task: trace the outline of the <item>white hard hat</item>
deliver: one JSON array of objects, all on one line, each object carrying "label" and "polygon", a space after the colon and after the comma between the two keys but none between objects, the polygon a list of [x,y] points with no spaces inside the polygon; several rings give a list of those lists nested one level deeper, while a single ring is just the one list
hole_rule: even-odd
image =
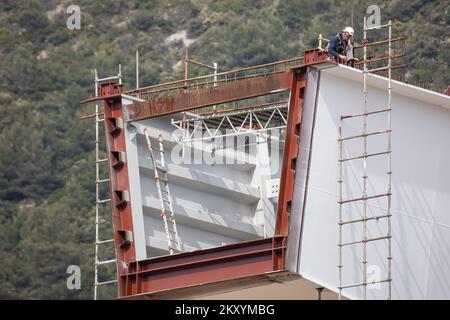
[{"label": "white hard hat", "polygon": [[354,34],[354,29],[351,27],[345,27],[343,30],[343,32],[345,32],[351,35],[352,37]]}]

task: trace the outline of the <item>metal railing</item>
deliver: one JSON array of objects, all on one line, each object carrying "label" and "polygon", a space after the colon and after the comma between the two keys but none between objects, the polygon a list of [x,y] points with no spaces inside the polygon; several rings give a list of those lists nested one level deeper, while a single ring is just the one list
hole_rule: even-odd
[{"label": "metal railing", "polygon": [[124,92],[126,94],[148,100],[153,98],[181,93],[188,91],[198,90],[215,87],[216,85],[226,84],[238,81],[285,71],[297,65],[303,64],[304,56],[293,58],[255,66],[247,67],[220,73],[211,74],[154,85],[131,90]]}]

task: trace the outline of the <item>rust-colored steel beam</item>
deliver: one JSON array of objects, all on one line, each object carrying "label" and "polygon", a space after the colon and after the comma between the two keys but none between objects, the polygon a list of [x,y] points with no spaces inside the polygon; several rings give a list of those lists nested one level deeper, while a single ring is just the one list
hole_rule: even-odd
[{"label": "rust-colored steel beam", "polygon": [[312,48],[314,49],[309,49],[304,51],[304,64],[302,65],[311,65],[319,63],[321,63],[326,60],[328,56],[327,52],[321,49],[317,48]]},{"label": "rust-colored steel beam", "polygon": [[290,71],[283,71],[254,77],[231,82],[216,87],[181,93],[171,96],[167,96],[160,98],[156,98],[133,104],[128,106],[129,120],[140,120],[168,114],[187,111],[191,110],[254,97],[269,94],[273,92],[290,90]]},{"label": "rust-colored steel beam", "polygon": [[[114,94],[109,94],[106,96],[91,97],[80,101],[80,104],[86,104],[95,102],[100,101],[107,100],[112,102],[115,101],[121,97],[121,94],[116,94],[112,93]],[[104,83],[107,84],[109,83]]]},{"label": "rust-colored steel beam", "polygon": [[[291,80],[291,89],[289,105],[288,118],[285,135],[285,145],[283,153],[282,170],[281,174],[279,194],[277,210],[277,214],[275,232],[279,235],[288,235],[289,219],[293,197],[296,162],[298,154],[299,140],[304,98],[306,87],[306,66],[293,70]],[[315,54],[314,52],[313,59]]]},{"label": "rust-colored steel beam", "polygon": [[198,114],[204,116],[215,115],[219,115],[223,113],[227,113],[231,112],[247,110],[251,109],[264,107],[267,106],[272,106],[278,104],[283,104],[287,103],[287,100],[280,100],[276,101],[264,103],[261,103],[249,105],[243,105],[234,107],[236,108],[223,109],[197,113]]},{"label": "rust-colored steel beam", "polygon": [[445,89],[443,93],[446,95],[450,96],[450,85],[446,88],[448,89]]},{"label": "rust-colored steel beam", "polygon": [[284,236],[275,236],[277,237],[254,240],[208,249],[155,258],[131,263],[127,272],[121,276],[121,283],[125,284],[120,288],[119,297],[129,297],[153,292],[169,290],[189,286],[234,279],[242,277],[253,276],[275,271],[280,271],[284,269],[284,257],[286,248]]},{"label": "rust-colored steel beam", "polygon": [[[103,83],[100,89],[100,96],[105,97],[104,104],[104,115],[106,144],[110,183],[110,199],[115,243],[117,272],[119,279],[125,270],[127,264],[131,262],[135,261],[135,252],[133,232],[133,225],[131,207],[129,203],[129,182],[126,152],[124,125],[124,117],[120,94],[122,91],[122,85],[115,83]],[[123,284],[119,281],[118,285],[120,290],[122,290]]]}]

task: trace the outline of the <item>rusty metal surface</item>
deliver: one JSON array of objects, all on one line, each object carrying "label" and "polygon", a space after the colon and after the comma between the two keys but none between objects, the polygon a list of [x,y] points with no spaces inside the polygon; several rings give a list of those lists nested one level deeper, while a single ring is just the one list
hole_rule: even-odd
[{"label": "rusty metal surface", "polygon": [[92,97],[85,99],[81,101],[80,100],[80,104],[86,104],[98,101],[107,100],[115,100],[121,97],[121,94],[110,94],[112,95],[100,96],[96,97]]},{"label": "rusty metal surface", "polygon": [[306,85],[306,66],[293,71],[292,75],[291,94],[289,105],[288,120],[285,136],[285,145],[283,153],[282,169],[280,183],[275,232],[280,235],[287,235],[289,226],[289,217],[292,203],[294,187],[295,170],[298,153],[300,128],[302,117],[303,104]]},{"label": "rusty metal surface", "polygon": [[[114,165],[118,162],[114,153],[121,152],[126,152],[125,139],[125,132],[118,127],[117,123],[123,119],[123,112],[120,98],[113,100],[108,99],[104,100],[104,105],[105,133],[110,183],[111,206],[114,236],[116,247],[115,247],[117,263],[116,263],[118,278],[120,280],[120,275],[124,272],[126,263],[135,261],[135,254],[134,241],[125,244],[121,235],[123,231],[133,231],[133,226],[131,210],[131,206],[124,199],[120,197],[120,192],[128,192],[129,188],[129,181],[127,164],[126,159],[120,166]],[[122,87],[117,84],[105,84],[101,86],[101,95],[108,97],[117,95],[121,93]],[[118,285],[120,291],[124,284],[119,280]]]},{"label": "rusty metal surface", "polygon": [[255,77],[224,84],[217,87],[181,93],[175,95],[152,99],[139,103],[135,103],[127,107],[130,120],[140,120],[172,113],[187,111],[194,109],[245,99],[268,94],[274,91],[288,90],[290,86],[289,80],[290,76],[290,71],[284,71],[266,75],[262,75]]},{"label": "rusty metal surface", "polygon": [[129,299],[154,300],[177,299],[179,300],[188,299],[202,298],[204,297],[208,299],[212,295],[239,290],[253,288],[275,283],[279,284],[297,280],[301,278],[299,275],[290,272],[286,270],[281,271],[265,272],[266,273],[255,275],[235,278],[228,280],[216,281],[209,283],[205,283],[166,290],[156,291],[149,292],[122,298],[125,300]]},{"label": "rusty metal surface", "polygon": [[148,293],[175,289],[194,285],[210,283],[263,274],[269,272],[280,271],[284,270],[284,264],[278,264],[279,257],[283,257],[286,248],[284,235],[279,237],[261,239],[238,243],[215,248],[150,259],[131,263],[127,272],[122,274],[120,282],[126,284],[121,287],[120,297],[133,296]]},{"label": "rusty metal surface", "polygon": [[305,50],[304,53],[304,65],[318,63],[325,61],[328,56],[327,52],[318,48],[314,48],[314,49]]},{"label": "rusty metal surface", "polygon": [[443,93],[446,95],[450,96],[450,85],[446,88],[448,89],[445,89]]}]

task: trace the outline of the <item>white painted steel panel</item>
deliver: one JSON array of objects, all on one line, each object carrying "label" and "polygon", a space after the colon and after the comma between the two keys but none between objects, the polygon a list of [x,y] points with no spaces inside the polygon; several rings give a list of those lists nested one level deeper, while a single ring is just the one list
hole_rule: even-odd
[{"label": "white painted steel panel", "polygon": [[[450,174],[450,97],[394,81],[392,107],[392,147],[393,195],[392,199],[393,269],[393,299],[450,299]],[[361,113],[363,108],[362,73],[354,69],[341,66],[322,71],[318,99],[308,185],[303,232],[300,254],[300,274],[311,281],[335,291],[338,285],[338,182],[338,128],[341,115]],[[369,194],[387,192],[386,156],[368,159]],[[362,251],[356,247],[344,248],[344,285],[362,281]],[[361,197],[362,173],[361,160],[346,164],[344,172],[344,197]],[[369,111],[385,108],[387,100],[387,79],[376,76],[369,76]],[[381,279],[386,277],[387,242],[375,242],[368,245],[368,265],[381,268]],[[362,133],[362,118],[346,120],[343,127],[343,136]],[[369,117],[369,131],[387,129],[387,113]],[[386,135],[368,139],[369,153],[386,150]],[[384,220],[368,222],[369,236],[385,235],[387,226]],[[369,200],[369,214],[385,213],[386,199]],[[345,145],[344,150],[347,156],[361,155],[362,141],[353,141]],[[387,295],[387,284],[381,284],[379,289],[368,289],[368,299],[385,299]],[[362,240],[362,228],[350,227],[349,231],[344,233],[344,240]],[[353,299],[362,298],[362,288],[344,290],[344,295]],[[348,218],[357,216],[358,206],[354,205],[343,214]],[[295,189],[295,202],[303,201],[302,190]],[[304,174],[297,177],[296,185],[304,183]],[[311,127],[311,123],[304,122],[303,126]]]}]

